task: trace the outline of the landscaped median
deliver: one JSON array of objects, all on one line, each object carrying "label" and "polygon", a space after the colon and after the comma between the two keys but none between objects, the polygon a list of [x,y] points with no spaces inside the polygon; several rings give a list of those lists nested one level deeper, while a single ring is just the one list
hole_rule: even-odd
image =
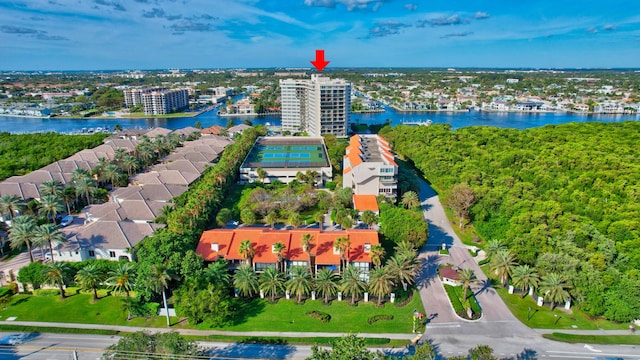
[{"label": "landscaped median", "polygon": [[[218,330],[241,332],[253,331],[284,332],[385,333],[411,333],[413,324],[412,316],[414,309],[424,309],[420,297],[415,292],[410,301],[403,306],[388,303],[378,308],[374,302],[361,302],[356,306],[351,306],[348,301],[334,301],[329,305],[324,305],[321,300],[308,300],[299,305],[295,300],[280,299],[277,303],[271,304],[265,299],[254,299],[246,301],[238,310],[232,325],[214,328],[205,323],[195,326],[191,326],[177,318],[171,317],[172,328],[177,329]],[[17,321],[36,321],[133,326],[155,328],[166,328],[166,318],[159,316],[137,317],[127,321],[127,312],[123,306],[124,296],[107,295],[105,289],[99,292],[100,299],[95,303],[91,303],[92,295],[76,292],[74,288],[69,288],[66,292],[70,295],[62,301],[57,295],[14,295],[6,309],[0,311],[0,321],[13,317]]]},{"label": "landscaped median", "polygon": [[600,344],[625,345],[640,345],[640,335],[592,335],[570,334],[554,332],[550,334],[543,334],[544,338],[557,341],[571,343]]}]

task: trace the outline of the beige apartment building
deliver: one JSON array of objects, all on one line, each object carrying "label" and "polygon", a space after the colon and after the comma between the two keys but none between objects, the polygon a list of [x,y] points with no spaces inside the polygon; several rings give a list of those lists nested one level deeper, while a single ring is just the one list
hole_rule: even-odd
[{"label": "beige apartment building", "polygon": [[332,134],[338,137],[346,137],[348,132],[350,110],[351,88],[351,83],[342,79],[332,79],[325,76],[313,74],[310,79],[280,79],[282,112],[282,131],[306,132],[311,136],[320,136],[326,134]]},{"label": "beige apartment building", "polygon": [[343,187],[352,189],[354,195],[383,195],[395,201],[397,196],[398,165],[394,160],[394,156],[390,149],[388,142],[378,135],[355,135],[350,138],[350,142],[343,160]]}]

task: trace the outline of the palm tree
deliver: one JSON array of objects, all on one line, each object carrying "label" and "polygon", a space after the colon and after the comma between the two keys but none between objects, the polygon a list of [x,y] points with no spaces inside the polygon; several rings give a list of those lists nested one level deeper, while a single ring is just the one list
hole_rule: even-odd
[{"label": "palm tree", "polygon": [[63,186],[59,181],[55,180],[49,180],[51,181],[46,181],[40,184],[39,189],[40,187],[40,193],[41,197],[43,196],[52,195],[57,197],[61,197],[63,189]]},{"label": "palm tree", "polygon": [[148,146],[143,146],[139,145],[137,148],[137,155],[139,160],[146,166],[150,165],[153,161],[155,154],[153,150]]},{"label": "palm tree", "polygon": [[336,239],[334,243],[334,249],[336,249],[340,254],[340,261],[341,259],[340,268],[341,273],[345,265],[342,264],[346,264],[348,260],[348,255],[350,247],[350,241],[348,237],[341,237]]},{"label": "palm tree", "polygon": [[369,210],[366,210],[362,213],[361,218],[362,220],[368,227],[370,229],[372,225],[377,223],[378,221],[378,216],[373,211]]},{"label": "palm tree", "polygon": [[313,240],[314,240],[312,235],[308,233],[304,233],[302,237],[301,242],[303,251],[308,254],[309,264],[308,262],[309,267],[309,271],[313,276],[312,260],[311,249]]},{"label": "palm tree", "polygon": [[410,259],[415,259],[417,256],[417,252],[413,244],[407,241],[403,241],[398,244],[398,245],[394,247],[396,257],[397,256],[399,256]]},{"label": "palm tree", "polygon": [[76,183],[80,181],[81,179],[85,179],[87,178],[92,179],[91,175],[89,171],[83,168],[75,168],[72,174],[72,182]]},{"label": "palm tree", "polygon": [[0,213],[5,214],[9,214],[9,218],[11,222],[13,222],[13,218],[26,207],[24,200],[14,195],[4,195],[0,197]]},{"label": "palm tree", "polygon": [[245,260],[248,266],[252,266],[252,260],[255,255],[255,250],[250,240],[244,240],[240,243],[238,251],[239,253]]},{"label": "palm tree", "polygon": [[550,302],[550,308],[552,311],[557,303],[565,302],[570,296],[567,290],[571,287],[566,281],[563,275],[556,273],[550,273],[542,277],[540,289],[544,296],[549,298]]},{"label": "palm tree", "polygon": [[75,202],[77,198],[76,189],[74,186],[69,186],[65,188],[64,187],[61,198],[64,202],[66,206],[68,215],[69,214],[71,214],[71,208],[70,203]]},{"label": "palm tree", "polygon": [[392,280],[393,278],[387,267],[377,267],[370,270],[369,275],[368,289],[371,294],[377,297],[377,305],[380,306],[383,299],[385,295],[391,292],[393,282]]},{"label": "palm tree", "polygon": [[459,272],[459,279],[462,283],[463,293],[463,298],[466,302],[467,296],[467,290],[470,286],[476,279],[475,273],[474,273],[472,269],[471,269],[466,268]]},{"label": "palm tree", "polygon": [[497,277],[498,276],[503,286],[506,286],[509,279],[511,275],[512,269],[516,264],[515,260],[515,256],[508,250],[499,250],[492,258],[490,264],[490,271],[494,273]]},{"label": "palm tree", "polygon": [[113,289],[116,293],[124,291],[128,298],[134,284],[135,268],[133,263],[125,262],[119,262],[115,269],[111,270],[108,274],[109,276],[106,281]]},{"label": "palm tree", "polygon": [[81,178],[76,181],[76,194],[78,197],[83,196],[86,198],[88,206],[91,202],[91,197],[96,193],[97,189],[94,180],[88,177],[84,177],[86,178]]},{"label": "palm tree", "polygon": [[338,292],[339,288],[338,283],[338,278],[332,270],[328,269],[323,269],[317,273],[316,283],[316,287],[319,296],[322,296],[325,304],[328,303],[330,297],[334,295]]},{"label": "palm tree", "polygon": [[157,293],[161,291],[167,319],[167,326],[170,327],[170,319],[167,300],[165,291],[168,287],[169,283],[172,279],[177,279],[177,276],[165,265],[153,264],[151,274],[151,279],[153,290]]},{"label": "palm tree", "polygon": [[370,254],[372,263],[373,263],[376,268],[380,266],[385,255],[385,251],[382,245],[380,244],[375,244],[373,245],[372,245]]},{"label": "palm tree", "polygon": [[58,197],[54,195],[47,195],[42,197],[40,203],[40,207],[39,211],[40,215],[44,216],[48,219],[55,224],[57,214],[64,212],[64,205]]},{"label": "palm tree", "polygon": [[51,255],[52,262],[56,262],[54,260],[53,243],[61,244],[66,242],[67,240],[64,234],[59,230],[55,224],[44,224],[36,227],[33,238],[34,243],[43,244],[48,244]]},{"label": "palm tree", "polygon": [[532,288],[536,288],[539,283],[539,277],[535,269],[527,265],[520,265],[513,268],[512,276],[513,284],[520,287],[523,293],[523,298],[526,294],[526,289]]},{"label": "palm tree", "polygon": [[285,278],[284,274],[277,269],[273,267],[268,267],[261,275],[259,281],[259,288],[263,291],[265,296],[271,296],[271,303],[275,302],[275,296],[280,292],[284,291],[286,278]]},{"label": "palm tree", "polygon": [[250,296],[254,294],[258,291],[259,287],[258,279],[256,274],[252,267],[247,265],[243,265],[237,269],[233,277],[233,282],[234,286],[238,291],[241,296]]},{"label": "palm tree", "polygon": [[491,239],[487,244],[487,245],[484,250],[488,259],[491,260],[495,254],[496,254],[500,251],[508,249],[502,240],[495,239]]},{"label": "palm tree", "polygon": [[394,283],[398,285],[401,284],[406,292],[408,285],[415,283],[415,279],[414,279],[418,272],[420,267],[416,259],[403,256],[400,254],[396,254],[388,260],[387,264],[388,270],[394,279]]},{"label": "palm tree", "polygon": [[124,148],[116,148],[114,152],[114,161],[118,163],[121,162],[125,155],[127,155],[127,150]]},{"label": "palm tree", "polygon": [[290,270],[289,275],[290,279],[287,281],[286,286],[287,290],[291,291],[295,295],[297,296],[297,302],[301,304],[302,296],[307,294],[311,291],[312,287],[312,283],[311,276],[307,268],[303,266],[293,266]]},{"label": "palm tree", "polygon": [[420,201],[417,193],[413,191],[408,191],[403,194],[401,202],[408,209],[412,209],[420,205]]},{"label": "palm tree", "polygon": [[280,271],[283,271],[284,253],[286,249],[286,247],[283,242],[278,242],[273,245],[273,252],[277,255],[278,263],[278,267]]},{"label": "palm tree", "polygon": [[126,155],[122,160],[122,169],[127,172],[128,176],[131,176],[138,168],[139,167],[137,159],[133,156],[129,155]]},{"label": "palm tree", "polygon": [[256,171],[258,177],[263,184],[264,184],[264,180],[266,179],[268,175],[266,171],[263,168],[259,167]]},{"label": "palm tree", "polygon": [[322,231],[323,227],[323,225],[322,225],[326,214],[320,211],[318,212],[316,212],[313,216],[314,221],[318,223],[320,231]]},{"label": "palm tree", "polygon": [[34,261],[33,255],[31,249],[31,243],[36,227],[36,221],[31,215],[22,215],[14,218],[12,222],[12,226],[9,233],[10,247],[13,249],[18,249],[26,246],[30,259],[30,263]]},{"label": "palm tree", "polygon": [[43,270],[43,275],[46,283],[52,285],[57,285],[59,288],[61,300],[66,297],[64,286],[64,283],[68,276],[69,270],[69,265],[63,262],[61,263],[51,263],[47,264]]},{"label": "palm tree", "polygon": [[210,283],[219,284],[224,287],[228,287],[230,285],[231,279],[228,268],[227,262],[223,259],[219,259],[219,260],[210,264],[204,271],[204,273],[207,277]]},{"label": "palm tree", "polygon": [[76,281],[80,286],[84,290],[93,290],[93,297],[92,302],[96,302],[98,300],[97,289],[101,283],[104,279],[104,274],[100,268],[95,264],[89,264],[78,271],[75,276]]},{"label": "palm tree", "polygon": [[110,183],[112,188],[114,188],[116,183],[119,183],[122,176],[120,172],[120,170],[117,166],[113,164],[109,164],[104,168],[102,176],[102,180]]},{"label": "palm tree", "polygon": [[277,214],[275,211],[271,211],[266,215],[265,219],[265,223],[269,225],[270,225],[271,229],[274,229],[275,223],[276,223],[278,219]]},{"label": "palm tree", "polygon": [[288,224],[294,227],[297,227],[301,225],[302,223],[301,219],[300,218],[300,214],[296,212],[292,213],[291,213],[288,218],[287,221]]},{"label": "palm tree", "polygon": [[340,286],[345,295],[351,295],[351,305],[355,305],[356,297],[363,293],[366,287],[365,282],[361,278],[361,273],[359,269],[351,265],[348,265],[342,274],[342,277],[340,282]]}]

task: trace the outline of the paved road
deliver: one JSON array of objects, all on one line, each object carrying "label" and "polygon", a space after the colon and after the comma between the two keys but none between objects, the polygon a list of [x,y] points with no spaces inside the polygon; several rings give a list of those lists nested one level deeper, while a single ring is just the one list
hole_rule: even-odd
[{"label": "paved road", "polygon": [[[423,270],[418,280],[421,296],[429,322],[422,339],[435,341],[443,355],[448,356],[460,355],[478,344],[487,344],[493,347],[499,356],[519,356],[523,358],[530,358],[525,349],[533,350],[538,356],[588,358],[620,353],[625,354],[625,358],[635,353],[640,359],[640,347],[610,346],[593,346],[597,351],[592,351],[583,344],[567,344],[555,342],[542,338],[541,334],[551,330],[532,330],[515,318],[496,292],[488,283],[486,277],[456,234],[447,218],[443,207],[436,193],[425,181],[421,180],[419,193],[425,218],[428,222],[429,236],[427,244],[422,248],[419,256],[423,261]],[[478,284],[472,287],[483,310],[483,319],[473,322],[465,321],[456,316],[437,275],[438,266],[445,263],[450,263],[459,267],[473,269],[478,279]],[[449,249],[450,256],[439,256],[439,250],[444,242]],[[574,333],[597,334],[599,331],[561,330],[566,333]],[[601,334],[629,334],[628,331],[608,331]],[[620,357],[615,355],[609,357]]]}]

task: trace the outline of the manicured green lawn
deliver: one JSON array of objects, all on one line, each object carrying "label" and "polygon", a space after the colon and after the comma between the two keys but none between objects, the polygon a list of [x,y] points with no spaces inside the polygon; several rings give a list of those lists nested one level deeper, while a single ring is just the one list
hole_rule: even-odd
[{"label": "manicured green lawn", "polygon": [[[325,305],[319,300],[314,301],[310,300],[301,305],[296,304],[295,300],[280,299],[276,304],[269,304],[266,299],[256,299],[246,303],[246,311],[241,312],[239,321],[234,325],[225,327],[224,330],[239,331],[287,331],[310,332],[346,332],[369,333],[412,333],[412,318],[414,308],[421,312],[424,308],[418,293],[414,292],[413,300],[402,308],[389,303],[380,308],[376,307],[375,302],[365,303],[361,302],[355,307],[349,305],[348,299],[341,302],[335,301],[330,305]],[[332,319],[327,323],[323,323],[317,319],[307,316],[306,313],[314,310],[330,314]],[[371,325],[366,322],[370,317],[381,314],[393,315],[393,320],[385,321],[379,321]],[[197,325],[197,329],[212,329],[207,323]]]},{"label": "manicured green lawn", "polygon": [[579,335],[559,333],[555,332],[551,334],[543,334],[543,337],[552,340],[571,343],[603,344],[612,344],[616,345],[620,344],[625,345],[640,345],[640,335]]},{"label": "manicured green lawn", "polygon": [[574,329],[589,330],[604,329],[608,330],[613,329],[627,329],[629,324],[621,324],[601,319],[592,319],[575,307],[571,308],[572,314],[567,314],[562,306],[551,311],[547,302],[543,307],[538,307],[534,300],[529,296],[522,298],[520,293],[512,294],[508,294],[508,290],[496,286],[496,290],[512,313],[524,324],[533,328],[556,329]]},{"label": "manicured green lawn", "polygon": [[[295,301],[282,299],[275,304],[269,304],[267,300],[259,299],[243,302],[233,325],[217,329],[235,331],[297,331],[379,333],[410,333],[412,329],[412,316],[414,308],[422,312],[423,306],[418,293],[414,292],[411,302],[402,307],[387,303],[381,308],[376,307],[374,301],[367,303],[361,302],[356,306],[350,306],[348,300],[340,302],[335,301],[330,305],[325,305],[319,300],[313,301],[309,300],[300,306]],[[36,321],[158,327],[166,327],[166,321],[164,317],[137,318],[127,321],[122,305],[123,296],[107,296],[105,290],[99,291],[100,299],[94,304],[90,303],[92,296],[87,293],[76,294],[75,289],[71,288],[67,290],[69,297],[61,301],[58,295],[14,295],[7,309],[0,311],[0,320],[5,320],[9,317],[16,317],[16,321]],[[314,310],[330,314],[332,319],[327,323],[323,323],[317,319],[307,316],[306,313]],[[213,329],[207,324],[200,324],[195,327],[188,325],[184,321],[178,324],[178,318],[172,318],[171,322],[176,327],[182,328]],[[370,325],[367,321],[371,316],[382,315],[393,315],[393,320],[383,320]]]},{"label": "manicured green lawn", "polygon": [[[104,290],[99,293],[100,298],[95,304],[91,303],[92,295],[85,293],[78,294],[74,291],[68,291],[69,297],[63,300],[53,295],[42,296],[34,295],[14,295],[7,309],[0,311],[0,320],[5,320],[9,317],[16,317],[16,321],[36,321],[55,322],[100,324],[157,327],[166,327],[166,317],[136,318],[126,321],[127,313],[123,311],[122,302],[123,296],[107,296]],[[171,323],[176,323],[178,318],[173,318]]]}]

